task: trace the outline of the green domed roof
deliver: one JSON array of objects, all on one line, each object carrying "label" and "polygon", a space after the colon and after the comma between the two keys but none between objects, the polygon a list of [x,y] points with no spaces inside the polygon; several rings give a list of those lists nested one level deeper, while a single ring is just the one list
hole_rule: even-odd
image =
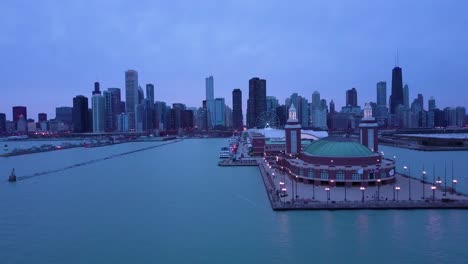
[{"label": "green domed roof", "polygon": [[365,146],[357,142],[342,138],[332,138],[328,137],[314,142],[310,145],[304,150],[304,154],[312,156],[331,157],[365,157],[377,155]]}]

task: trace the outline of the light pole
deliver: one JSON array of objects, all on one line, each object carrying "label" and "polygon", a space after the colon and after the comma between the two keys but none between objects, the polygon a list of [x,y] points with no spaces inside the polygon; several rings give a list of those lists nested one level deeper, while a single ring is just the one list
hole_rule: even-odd
[{"label": "light pole", "polygon": [[435,201],[435,194],[436,186],[431,186],[431,187],[433,194],[433,201]]},{"label": "light pole", "polygon": [[315,180],[313,180],[313,195],[312,199],[315,200]]},{"label": "light pole", "polygon": [[405,169],[405,174],[407,169],[409,172],[407,176],[408,176],[409,183],[408,187],[409,185],[409,200],[411,200],[411,184],[410,169],[406,166],[403,167],[404,171]]},{"label": "light pole", "polygon": [[377,200],[380,201],[380,189],[381,181],[379,178],[377,181],[378,195]]},{"label": "light pole", "polygon": [[327,204],[329,202],[330,198],[330,188],[328,187],[326,187],[325,190],[327,194]]},{"label": "light pole", "polygon": [[347,188],[346,181],[344,187],[345,192],[345,196],[344,201],[347,201]]},{"label": "light pole", "polygon": [[297,185],[298,177],[296,174],[295,185],[295,189],[296,187],[295,193],[295,197],[298,198],[299,197],[297,189]]},{"label": "light pole", "polygon": [[361,186],[363,187],[360,187],[360,189],[362,193],[362,203],[364,203],[364,197],[365,187]]},{"label": "light pole", "polygon": [[452,181],[453,186],[452,189],[452,193],[456,193],[456,187],[457,181],[458,180],[454,179]]},{"label": "light pole", "polygon": [[399,200],[398,196],[399,190],[400,192],[400,187],[398,186],[395,187],[396,193],[396,200],[398,201]]},{"label": "light pole", "polygon": [[[279,183],[280,187],[280,189],[283,193],[279,196],[282,197],[283,197],[286,191],[286,189],[284,185],[285,185],[284,181],[280,181]],[[280,200],[282,201],[281,198]]]},{"label": "light pole", "polygon": [[422,175],[422,184],[423,182],[422,187],[423,185],[422,189],[423,187],[422,191],[424,192],[422,192],[423,196],[423,201],[425,198],[425,183],[426,171],[423,170]]}]

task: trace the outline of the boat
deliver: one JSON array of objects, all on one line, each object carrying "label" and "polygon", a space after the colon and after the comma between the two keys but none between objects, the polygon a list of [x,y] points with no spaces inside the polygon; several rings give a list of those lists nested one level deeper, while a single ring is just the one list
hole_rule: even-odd
[{"label": "boat", "polygon": [[220,158],[230,158],[230,152],[228,147],[224,147],[222,148],[221,149],[219,155]]}]

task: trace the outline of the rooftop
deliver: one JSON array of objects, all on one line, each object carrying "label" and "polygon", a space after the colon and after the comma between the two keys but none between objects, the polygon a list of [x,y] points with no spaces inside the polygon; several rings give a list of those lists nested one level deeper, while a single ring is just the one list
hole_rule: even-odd
[{"label": "rooftop", "polygon": [[304,154],[311,156],[330,157],[366,157],[373,156],[378,154],[374,153],[369,149],[365,146],[359,143],[343,137],[328,137],[320,140],[316,141],[311,144],[304,150]]}]

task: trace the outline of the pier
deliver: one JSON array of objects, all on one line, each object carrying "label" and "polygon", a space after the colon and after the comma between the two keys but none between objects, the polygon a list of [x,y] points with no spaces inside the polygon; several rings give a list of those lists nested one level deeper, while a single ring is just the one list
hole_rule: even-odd
[{"label": "pier", "polygon": [[[218,166],[258,166],[270,204],[273,210],[278,211],[303,210],[396,210],[423,209],[468,209],[468,197],[449,187],[445,189],[439,185],[435,191],[430,183],[423,183],[414,178],[409,178],[407,175],[397,174],[397,183],[380,186],[368,186],[364,190],[358,187],[330,187],[322,185],[314,185],[296,181],[268,166],[262,158],[258,158],[244,163],[226,160],[219,162]],[[278,185],[280,181],[284,184],[282,186]],[[288,190],[282,192],[282,187]],[[400,188],[395,189],[396,185]]]}]

